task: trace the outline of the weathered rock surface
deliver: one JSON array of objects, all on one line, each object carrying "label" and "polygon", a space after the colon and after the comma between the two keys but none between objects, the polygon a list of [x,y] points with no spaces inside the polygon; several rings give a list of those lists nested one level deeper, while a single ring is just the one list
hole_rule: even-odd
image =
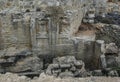
[{"label": "weathered rock surface", "polygon": [[106,45],[106,49],[105,53],[116,53],[117,54],[119,50],[117,46],[116,47],[115,43],[111,43]]},{"label": "weathered rock surface", "polygon": [[41,72],[41,71],[43,68],[43,64],[42,59],[41,61],[38,57],[34,57],[30,56],[32,57],[27,57],[18,61],[15,65],[16,66],[13,66],[9,68],[11,72],[15,72],[17,73],[24,72],[28,72],[26,71],[31,72],[39,72],[37,73]]},{"label": "weathered rock surface", "polygon": [[[59,76],[63,78],[66,77],[84,77],[90,74],[86,73],[85,66],[89,70],[94,70],[92,75],[98,76],[102,76],[102,70],[97,70],[98,68],[107,68],[107,67],[114,68],[114,70],[110,70],[104,75],[113,76],[118,76],[120,70],[119,68],[120,64],[118,51],[120,47],[120,25],[119,27],[120,16],[118,12],[110,13],[105,15],[104,9],[106,5],[106,0],[98,0],[92,2],[91,0],[15,0],[17,1],[11,0],[1,0],[0,3],[0,41],[0,73],[4,73],[8,72],[19,73],[19,75],[39,75],[43,69],[49,75],[53,75],[52,80],[54,79],[54,76]],[[101,22],[109,25],[103,25],[103,27],[99,28],[95,28],[94,25],[86,24],[81,25],[81,21],[86,14],[86,18],[90,20],[89,24],[94,22],[95,12],[98,14],[98,12],[103,14],[103,16],[99,16],[95,18],[95,22]],[[95,32],[99,29],[99,32],[97,38]],[[54,58],[52,64],[49,64],[52,58]],[[48,76],[45,80],[48,81],[51,77]],[[101,5],[103,9],[100,11],[98,11]],[[48,65],[47,71],[45,68]],[[101,65],[100,58],[102,62],[102,66]],[[10,80],[8,77],[7,79],[9,82]],[[95,11],[89,11],[93,9]],[[61,58],[60,56],[65,56]],[[96,7],[98,10],[95,10]],[[48,57],[44,57],[48,55]],[[46,75],[42,75],[45,76],[46,78]],[[59,57],[55,58],[54,57]]]},{"label": "weathered rock surface", "polygon": [[27,49],[17,49],[13,47],[9,48],[5,50],[2,52],[1,51],[0,60],[0,73],[12,72],[13,73],[19,73],[21,75],[35,75],[35,76],[40,74],[43,68],[43,60],[37,57],[38,56],[33,56],[31,55],[31,51]]},{"label": "weathered rock surface", "polygon": [[112,77],[94,77],[80,78],[64,78],[64,79],[53,77],[55,76],[51,76],[45,75],[43,72],[39,77],[32,79],[28,78],[24,76],[19,76],[15,74],[7,73],[3,75],[0,75],[0,82],[120,82],[120,78],[114,77],[110,78]]},{"label": "weathered rock surface", "polygon": [[105,42],[109,44],[109,43],[113,42],[111,43],[115,43],[119,48],[120,46],[120,42],[119,44],[120,40],[120,33],[119,35],[120,31],[120,26],[118,25],[106,24],[108,25],[104,24],[103,23],[103,27],[99,29],[99,33],[98,31],[96,39],[98,39],[98,38],[105,41]]},{"label": "weathered rock surface", "polygon": [[116,56],[113,55],[109,56],[111,55],[107,56],[106,55],[107,67],[111,67],[112,68],[118,67],[118,63],[116,59]]}]

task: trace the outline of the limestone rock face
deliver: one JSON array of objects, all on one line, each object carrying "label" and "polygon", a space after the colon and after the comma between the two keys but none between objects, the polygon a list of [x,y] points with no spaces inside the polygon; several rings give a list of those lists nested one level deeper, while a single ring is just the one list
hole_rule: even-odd
[{"label": "limestone rock face", "polygon": [[[99,32],[96,38],[98,38],[102,40],[103,40],[108,44],[112,42],[114,43],[119,47],[120,44],[119,43],[120,38],[118,37],[120,37],[119,32],[120,34],[120,29],[119,25],[115,25],[109,24],[111,25],[107,24],[103,25],[103,28],[100,29],[101,32],[99,36]],[[103,37],[103,35],[104,35],[104,36]]]},{"label": "limestone rock face", "polygon": [[43,60],[36,56],[32,56],[32,55],[31,51],[24,48],[23,49],[19,49],[19,50],[13,47],[10,48],[5,50],[1,52],[0,61],[0,73],[12,72],[15,73],[21,73],[22,76],[22,73],[26,75],[32,74],[32,72],[37,74],[41,73],[41,71],[43,68]]},{"label": "limestone rock face", "polygon": [[[87,75],[85,68],[89,68],[91,70],[101,68],[101,62],[99,61],[101,57],[103,67],[113,67],[113,66],[117,67],[119,61],[118,53],[118,49],[120,46],[120,34],[119,20],[116,20],[116,18],[119,18],[119,15],[114,17],[114,14],[108,15],[108,18],[113,15],[113,19],[118,22],[112,23],[117,25],[108,24],[112,22],[105,17],[105,12],[106,0],[0,0],[0,73],[10,72],[19,73],[23,73],[31,75],[31,71],[35,75],[39,75],[42,70],[46,70],[47,65],[48,67],[46,73],[51,75],[63,77],[65,76],[72,77],[82,77]],[[88,24],[88,22],[83,24],[83,18],[89,19],[89,22],[93,23],[95,17],[99,12],[103,15],[100,17],[106,19],[99,19],[94,22],[109,22],[100,28],[94,27],[94,24]],[[95,8],[103,8],[102,10]],[[100,74],[100,71],[96,72]]]},{"label": "limestone rock face", "polygon": [[115,43],[111,43],[107,45],[106,46],[106,53],[118,53],[118,50],[119,52],[117,45],[116,47]]},{"label": "limestone rock face", "polygon": [[16,72],[20,73],[21,72],[26,72],[24,71],[28,72],[26,71],[31,72],[41,72],[41,69],[43,69],[43,64],[42,60],[38,59],[40,58],[34,57],[27,57],[27,58],[19,60],[15,65],[16,66],[10,67],[11,72]]},{"label": "limestone rock face", "polygon": [[[81,60],[86,60],[85,63],[90,62],[92,57],[93,54],[94,56],[93,48],[94,50],[93,44],[94,46],[95,35],[91,36],[83,36],[79,37],[75,36],[75,33],[78,32],[79,27],[82,21],[82,19],[85,15],[87,11],[92,3],[91,0],[15,0],[17,1],[11,0],[7,0],[5,1],[0,1],[0,4],[4,2],[3,6],[4,5],[0,11],[0,43],[1,41],[0,48],[0,56],[1,56],[0,60],[1,64],[5,63],[5,65],[10,64],[10,66],[6,67],[5,68],[6,71],[18,72],[27,71],[33,71],[37,70],[42,69],[42,64],[43,62],[41,58],[36,57],[36,55],[40,57],[42,56],[42,57],[47,55],[55,57],[61,56],[70,55],[74,56]],[[65,61],[67,58],[63,58],[62,62],[63,62],[63,60],[65,64],[61,65],[62,68],[71,66],[68,63],[74,62],[74,65],[79,67],[79,63],[81,65],[81,61],[76,61],[74,57],[69,58],[67,59],[69,60]],[[77,69],[74,66],[70,69],[73,71]],[[87,52],[85,51],[89,49],[91,49]],[[66,66],[65,62],[68,62]],[[1,70],[3,70],[2,66],[1,68],[0,66]],[[47,59],[44,58],[46,62]],[[86,55],[88,55],[87,59]],[[36,66],[32,66],[32,64],[34,65]],[[29,56],[34,55],[31,57]]]},{"label": "limestone rock face", "polygon": [[110,68],[119,67],[118,64],[117,60],[116,59],[117,57],[113,55],[109,56],[106,56],[107,63],[107,67],[112,67]]},{"label": "limestone rock face", "polygon": [[0,16],[0,40],[2,43],[0,47],[2,48],[0,49],[5,49],[10,47],[21,48],[25,47],[29,49],[32,49],[34,53],[35,54],[39,55],[50,54],[54,52],[57,54],[61,55],[62,54],[66,54],[70,53],[69,51],[70,49],[72,53],[74,51],[73,48],[74,48],[71,39],[75,37],[74,35],[76,31],[77,32],[83,18],[87,11],[87,10],[92,3],[91,0],[87,0],[83,1],[79,0],[38,0],[29,1],[25,0],[18,1],[18,0],[14,2],[14,0],[12,1],[2,1],[6,4],[10,2],[11,3],[13,3],[13,6],[12,5],[9,7],[2,10],[1,9]]}]

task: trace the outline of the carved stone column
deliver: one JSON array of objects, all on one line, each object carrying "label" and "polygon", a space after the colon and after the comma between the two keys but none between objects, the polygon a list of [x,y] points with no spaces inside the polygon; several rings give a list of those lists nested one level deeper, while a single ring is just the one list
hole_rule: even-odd
[{"label": "carved stone column", "polygon": [[32,50],[35,50],[36,46],[37,47],[36,34],[36,27],[35,29],[36,19],[35,18],[31,18],[30,23],[30,28],[31,36],[31,40]]}]

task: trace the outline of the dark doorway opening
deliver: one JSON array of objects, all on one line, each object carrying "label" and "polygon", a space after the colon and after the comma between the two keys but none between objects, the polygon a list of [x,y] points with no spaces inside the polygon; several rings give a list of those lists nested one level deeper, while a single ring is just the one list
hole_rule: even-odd
[{"label": "dark doorway opening", "polygon": [[26,12],[30,12],[29,8],[28,10],[27,8]]},{"label": "dark doorway opening", "polygon": [[41,9],[40,8],[36,8],[36,11],[41,11]]}]

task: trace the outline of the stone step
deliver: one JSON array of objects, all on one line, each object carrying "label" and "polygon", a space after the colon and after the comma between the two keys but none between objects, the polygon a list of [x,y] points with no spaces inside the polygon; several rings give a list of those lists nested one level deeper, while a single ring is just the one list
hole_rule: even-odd
[{"label": "stone step", "polygon": [[16,73],[20,76],[27,76],[31,78],[36,77],[34,76],[39,76],[40,74],[40,72],[25,72],[21,73]]}]

